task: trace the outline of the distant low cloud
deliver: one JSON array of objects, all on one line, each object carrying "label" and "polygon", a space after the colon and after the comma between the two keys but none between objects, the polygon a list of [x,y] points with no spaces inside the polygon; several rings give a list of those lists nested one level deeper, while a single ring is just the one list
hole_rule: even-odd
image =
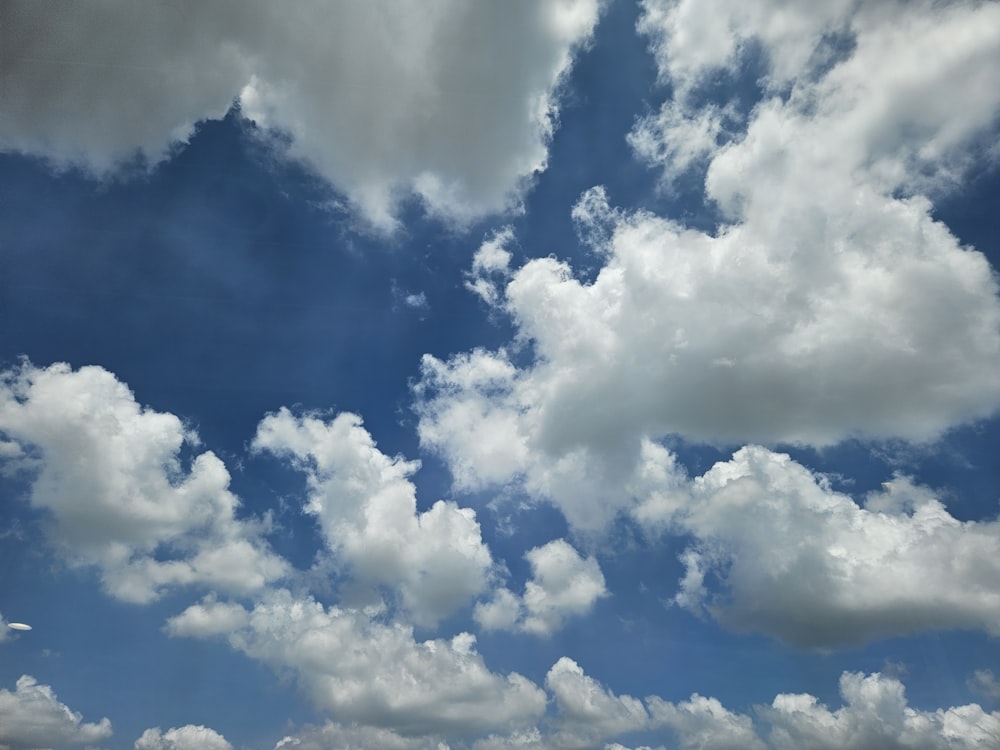
[{"label": "distant low cloud", "polygon": [[32,676],[24,675],[17,680],[14,692],[0,688],[0,747],[19,748],[33,748],[91,744],[106,741],[112,734],[111,722],[105,717],[96,723],[84,722],[82,716],[59,701],[51,687],[40,684]]},{"label": "distant low cloud", "polygon": [[356,724],[346,725],[333,722],[329,722],[319,727],[304,727],[292,735],[288,735],[277,742],[273,750],[329,750],[333,748],[348,750],[366,750],[370,748],[378,748],[382,750],[441,750],[448,747],[438,736],[422,737],[405,737],[390,730]]},{"label": "distant low cloud", "polygon": [[147,729],[134,744],[134,750],[232,750],[232,745],[219,733],[207,727],[199,725],[187,725],[177,728],[172,728],[164,732],[157,728]]},{"label": "distant low cloud", "polygon": [[568,542],[560,539],[530,550],[525,555],[531,566],[532,576],[526,583],[523,596],[517,596],[505,588],[499,589],[490,601],[477,605],[474,614],[476,621],[486,630],[515,630],[543,636],[548,636],[559,630],[568,618],[587,614],[599,598],[607,595],[604,577],[595,558],[583,558]]},{"label": "distant low cloud", "polygon": [[415,192],[429,212],[460,221],[516,207],[526,183],[546,166],[548,141],[556,124],[559,83],[570,68],[577,49],[589,39],[599,15],[600,0],[552,0],[485,5],[458,0],[426,2],[341,2],[334,9],[319,0],[298,1],[293,12],[263,0],[213,3],[183,10],[157,2],[53,2],[29,0],[5,6],[4,117],[0,123],[0,149],[37,155],[60,167],[76,165],[103,176],[137,157],[153,165],[168,157],[190,138],[198,121],[221,118],[235,103],[264,130],[287,134],[287,157],[302,160],[350,199],[370,223],[391,229],[398,201]]},{"label": "distant low cloud", "polygon": [[290,570],[286,562],[268,549],[259,522],[236,519],[239,499],[229,491],[230,475],[222,462],[210,450],[193,456],[188,464],[182,458],[184,451],[198,448],[198,437],[174,415],[143,407],[113,374],[95,365],[75,370],[62,363],[39,369],[28,362],[0,374],[0,433],[17,442],[34,459],[26,465],[20,458],[17,466],[33,474],[30,499],[32,506],[50,515],[49,539],[70,564],[97,566],[105,589],[116,598],[138,603],[150,602],[171,586],[198,584],[237,594],[252,593],[283,577]]},{"label": "distant low cloud", "polygon": [[[574,660],[563,657],[549,672],[545,683],[554,696],[557,710],[550,726],[505,735],[493,735],[474,745],[477,750],[558,748],[563,750],[600,747],[602,742],[632,732],[642,731],[662,747],[694,750],[869,750],[876,747],[921,750],[992,750],[1000,739],[1000,712],[987,713],[977,704],[925,710],[910,707],[901,681],[878,673],[843,672],[839,682],[843,705],[832,710],[810,694],[778,694],[769,705],[756,706],[749,715],[727,709],[718,699],[695,694],[677,704],[652,695],[642,700],[632,696],[615,694],[587,675]],[[611,741],[603,746],[609,750],[619,750],[626,746]]]}]

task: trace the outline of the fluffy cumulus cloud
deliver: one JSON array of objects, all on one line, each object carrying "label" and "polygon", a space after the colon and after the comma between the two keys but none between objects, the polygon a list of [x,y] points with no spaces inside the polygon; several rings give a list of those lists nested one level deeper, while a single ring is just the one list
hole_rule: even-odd
[{"label": "fluffy cumulus cloud", "polygon": [[[628,695],[618,696],[587,675],[573,660],[563,657],[549,671],[545,684],[554,696],[557,712],[549,726],[489,737],[473,745],[478,750],[602,747],[600,743],[640,731],[663,746],[683,750],[870,750],[874,748],[898,750],[992,750],[1000,740],[1000,712],[987,713],[977,704],[918,711],[909,705],[901,681],[884,675],[844,672],[839,680],[843,706],[832,710],[810,694],[778,694],[769,705],[756,706],[750,715],[728,710],[718,699],[695,694],[677,704],[652,695],[643,700]],[[626,746],[612,740],[603,745],[607,750],[622,750]]]},{"label": "fluffy cumulus cloud", "polygon": [[164,733],[158,728],[147,729],[134,744],[134,750],[232,750],[232,745],[219,733],[207,727],[199,725],[187,725],[177,728],[172,728]]},{"label": "fluffy cumulus cloud", "polygon": [[862,507],[787,456],[758,447],[746,447],[691,483],[691,502],[679,516],[679,527],[699,540],[681,556],[688,568],[675,602],[698,611],[704,608],[730,628],[764,632],[802,646],[826,646],[861,642],[877,637],[931,629],[966,628],[1000,634],[1000,521],[963,522],[952,517],[932,492],[901,477],[886,483],[882,492],[870,494]]},{"label": "fluffy cumulus cloud", "polygon": [[329,712],[338,721],[387,730],[402,736],[471,734],[487,730],[510,729],[534,723],[545,711],[546,697],[543,690],[519,674],[500,675],[490,672],[475,649],[475,637],[463,632],[449,639],[415,640],[412,627],[396,622],[382,622],[377,612],[323,606],[310,598],[297,598],[285,590],[270,593],[248,613],[246,624],[228,634],[231,646],[283,672],[290,670],[296,675],[300,689],[321,709]]},{"label": "fluffy cumulus cloud", "polygon": [[82,716],[59,701],[51,687],[39,684],[32,676],[24,675],[17,680],[14,692],[0,688],[0,748],[35,748],[98,743],[108,739],[112,734],[112,725],[106,717],[96,723],[84,722]]},{"label": "fluffy cumulus cloud", "polygon": [[228,490],[230,475],[221,461],[208,450],[185,461],[184,454],[197,448],[198,438],[173,414],[157,412],[138,403],[129,389],[106,370],[93,366],[74,370],[62,363],[39,369],[27,362],[0,375],[0,432],[24,448],[15,466],[34,474],[30,497],[32,506],[48,514],[50,539],[71,564],[98,566],[106,590],[117,598],[142,603],[156,598],[165,586],[197,584],[239,594],[251,593],[284,576],[287,564],[269,551],[260,536],[261,524],[235,518],[239,500]]},{"label": "fluffy cumulus cloud", "polygon": [[586,675],[580,666],[570,658],[564,656],[549,671],[546,677],[546,686],[554,695],[559,717],[559,725],[550,742],[555,746],[562,748],[585,748],[595,746],[600,740],[627,732],[644,729],[650,718],[640,699],[629,696],[617,696]]},{"label": "fluffy cumulus cloud", "polygon": [[809,694],[785,694],[777,696],[770,707],[758,709],[761,717],[771,725],[770,744],[775,750],[790,750],[802,748],[824,748],[850,750],[876,747],[895,748],[917,748],[930,750],[958,748],[965,749],[995,747],[1000,740],[1000,713],[985,713],[977,704],[921,712],[908,706],[903,685],[898,680],[875,673],[870,675],[846,672],[840,679],[840,691],[845,706],[832,712]]},{"label": "fluffy cumulus cloud", "polygon": [[[983,154],[1000,105],[1000,9],[994,4],[908,4],[905,12],[886,14],[864,4],[848,24],[853,44],[842,43],[824,66],[810,67],[824,42],[827,18],[841,18],[848,4],[827,3],[822,14],[782,5],[720,3],[647,3],[643,28],[654,42],[663,75],[683,87],[727,63],[742,34],[764,34],[773,81],[789,81],[785,96],[766,96],[741,123],[735,109],[676,98],[632,135],[640,150],[672,174],[705,157],[705,192],[729,218],[713,235],[652,214],[614,209],[601,187],[586,192],[573,212],[583,236],[603,263],[592,282],[577,278],[571,265],[552,258],[534,259],[513,270],[495,248],[483,246],[473,271],[473,290],[508,313],[518,326],[518,340],[531,342],[534,359],[518,368],[504,350],[469,352],[445,361],[425,358],[421,437],[449,459],[460,487],[525,477],[530,490],[579,497],[569,511],[581,525],[600,516],[585,487],[634,483],[645,438],[677,433],[692,440],[727,442],[790,442],[825,446],[849,437],[932,439],[955,424],[992,415],[1000,404],[1000,387],[992,376],[1000,364],[1000,305],[990,263],[933,219],[929,198]],[[676,44],[715,36],[731,39],[729,45]],[[742,25],[745,12],[761,22]],[[820,23],[815,34],[801,26]]]},{"label": "fluffy cumulus cloud", "polygon": [[589,39],[600,10],[600,0],[551,0],[493,5],[456,0],[338,3],[334,12],[321,0],[298,2],[292,10],[262,0],[214,3],[183,11],[164,3],[88,0],[70,5],[30,0],[5,5],[4,117],[0,125],[0,148],[42,156],[60,166],[77,164],[102,175],[137,157],[155,164],[190,137],[198,121],[221,118],[235,102],[264,129],[284,132],[290,157],[303,160],[349,197],[373,223],[391,227],[397,199],[413,190],[432,212],[462,219],[511,207],[526,179],[546,166],[548,139],[555,124],[559,83],[570,67],[575,50]]},{"label": "fluffy cumulus cloud", "polygon": [[567,617],[584,615],[590,611],[598,599],[607,595],[604,578],[596,559],[592,557],[584,559],[567,541],[559,539],[525,553],[533,573],[526,583],[523,595],[519,597],[505,588],[499,589],[490,601],[477,605],[474,614],[476,621],[485,629],[508,629],[546,636],[559,630]]},{"label": "fluffy cumulus cloud", "polygon": [[203,638],[230,633],[244,626],[248,621],[248,613],[241,605],[230,602],[219,602],[214,595],[209,594],[200,603],[189,606],[179,615],[169,618],[164,629],[171,637],[190,637]]},{"label": "fluffy cumulus cloud", "polygon": [[305,510],[317,518],[327,544],[337,560],[349,568],[350,575],[357,584],[392,586],[399,591],[402,604],[418,623],[431,625],[486,588],[493,562],[488,548],[483,541],[474,511],[442,500],[418,514],[414,487],[409,477],[420,464],[381,453],[357,416],[345,412],[328,421],[312,416],[296,416],[284,409],[261,421],[252,448],[288,458],[308,476],[309,495]]},{"label": "fluffy cumulus cloud", "polygon": [[717,700],[696,695],[676,705],[655,697],[648,699],[652,725],[666,728],[676,734],[681,749],[734,750],[745,748],[756,750],[866,750],[870,748],[890,748],[902,750],[967,750],[993,748],[1000,739],[1000,713],[985,713],[977,704],[926,711],[916,710],[908,705],[903,685],[897,680],[877,673],[869,675],[846,672],[840,677],[840,692],[845,705],[832,711],[810,694],[783,694],[776,696],[771,705],[756,707],[757,722],[747,715],[733,713],[722,706]]}]

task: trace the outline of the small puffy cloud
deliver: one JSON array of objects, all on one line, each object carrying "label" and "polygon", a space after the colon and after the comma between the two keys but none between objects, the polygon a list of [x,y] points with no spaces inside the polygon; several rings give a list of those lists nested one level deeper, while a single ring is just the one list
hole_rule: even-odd
[{"label": "small puffy cloud", "polygon": [[559,84],[571,66],[576,50],[589,39],[600,12],[600,0],[549,0],[493,6],[461,0],[404,3],[364,0],[338,3],[334,12],[321,0],[300,1],[292,12],[264,0],[200,5],[189,12],[151,2],[60,2],[28,0],[5,5],[5,27],[11,47],[5,50],[5,116],[0,126],[0,149],[37,155],[60,167],[78,164],[102,176],[134,158],[156,165],[190,138],[198,121],[221,118],[234,103],[265,132],[280,131],[288,137],[287,156],[304,162],[348,196],[371,223],[393,227],[398,200],[413,192],[431,212],[462,221],[515,206],[527,182],[546,166],[548,141],[557,121]]},{"label": "small puffy cloud", "polygon": [[991,670],[987,669],[981,669],[974,672],[967,681],[967,686],[972,692],[976,693],[996,702],[1000,702],[1000,682]]},{"label": "small puffy cloud", "polygon": [[505,248],[514,240],[514,232],[512,227],[508,226],[497,232],[482,244],[474,255],[471,271],[465,284],[466,288],[478,295],[490,306],[495,306],[502,297],[501,283],[509,276],[509,266],[512,254]]},{"label": "small puffy cloud", "polygon": [[92,366],[74,370],[62,363],[41,368],[26,363],[0,374],[0,432],[37,457],[30,499],[32,506],[49,514],[51,541],[71,564],[98,566],[105,589],[116,598],[139,603],[155,599],[166,586],[197,584],[245,595],[285,576],[289,566],[267,548],[257,524],[235,519],[239,501],[228,489],[230,477],[224,465],[210,450],[194,456],[187,466],[182,453],[198,446],[198,438],[173,414],[156,412],[139,404],[128,387],[103,368]]},{"label": "small puffy cloud", "polygon": [[549,671],[546,677],[546,687],[554,695],[559,715],[559,727],[552,740],[554,746],[562,748],[582,748],[593,747],[600,740],[620,734],[646,728],[649,716],[641,700],[630,696],[617,696],[586,675],[578,664],[568,657],[562,657]]},{"label": "small puffy cloud", "polygon": [[585,614],[590,611],[598,599],[607,595],[604,578],[596,559],[592,557],[584,558],[564,540],[559,539],[529,551],[526,555],[532,570],[532,577],[526,582],[523,597],[518,597],[506,589],[499,589],[490,601],[477,605],[474,614],[476,621],[486,630],[500,629],[521,631],[544,636],[551,635],[562,627],[565,619]]},{"label": "small puffy cloud", "polygon": [[217,602],[215,595],[207,595],[200,604],[191,605],[180,614],[167,620],[165,630],[171,637],[192,637],[203,638],[230,633],[243,627],[248,622],[248,613],[241,605],[234,603]]},{"label": "small puffy cloud", "polygon": [[449,640],[439,639],[417,642],[411,627],[398,623],[380,623],[361,611],[324,606],[310,599],[296,599],[288,591],[277,591],[269,595],[251,611],[248,624],[229,636],[233,647],[283,672],[292,670],[302,691],[321,709],[333,713],[339,721],[390,730],[403,736],[461,734],[515,729],[534,724],[545,711],[546,694],[532,682],[515,672],[505,676],[491,673],[474,647],[475,638],[464,632]]},{"label": "small puffy cloud", "polygon": [[679,527],[699,540],[681,557],[688,569],[675,602],[698,611],[703,607],[729,628],[764,632],[795,644],[814,647],[862,642],[873,638],[933,629],[964,628],[1000,633],[1000,521],[962,522],[952,517],[932,492],[900,477],[888,482],[862,506],[786,456],[758,447],[744,448],[691,483],[692,501],[678,519]]},{"label": "small puffy cloud", "polygon": [[172,728],[164,733],[158,728],[147,729],[134,744],[134,750],[232,750],[232,746],[222,735],[207,727],[199,725],[187,725],[177,728]]},{"label": "small puffy cloud", "polygon": [[473,510],[459,507],[454,502],[437,501],[429,510],[417,513],[415,487],[408,477],[419,468],[419,463],[382,454],[356,414],[343,413],[328,422],[313,416],[296,416],[285,408],[261,421],[252,448],[286,458],[307,475],[309,494],[306,512],[316,516],[328,546],[338,561],[347,566],[353,579],[361,584],[397,587],[403,605],[420,624],[433,624],[485,589],[493,563]]},{"label": "small puffy cloud", "polygon": [[97,743],[108,739],[112,734],[111,722],[105,717],[96,723],[85,723],[81,715],[59,702],[51,687],[39,684],[32,676],[24,675],[17,680],[14,692],[0,688],[0,746],[12,748],[36,748]]}]

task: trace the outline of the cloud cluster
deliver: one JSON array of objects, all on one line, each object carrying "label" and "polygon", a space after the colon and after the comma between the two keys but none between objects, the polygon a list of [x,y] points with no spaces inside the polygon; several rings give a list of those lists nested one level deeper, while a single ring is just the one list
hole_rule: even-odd
[{"label": "cloud cluster", "polygon": [[[924,711],[909,707],[901,681],[884,675],[844,672],[840,679],[841,708],[832,710],[810,694],[778,694],[769,705],[755,706],[751,715],[730,711],[718,699],[695,694],[677,704],[652,695],[643,700],[628,695],[617,696],[585,673],[573,660],[563,657],[549,671],[545,684],[555,696],[557,713],[550,731],[528,730],[505,736],[494,735],[474,745],[479,750],[563,748],[597,748],[602,741],[639,731],[680,750],[864,750],[875,748],[922,750],[987,750],[1000,741],[1000,712],[988,713],[975,704]],[[605,748],[621,749],[622,745],[610,742]]]},{"label": "cloud cluster", "polygon": [[112,724],[106,717],[95,723],[84,722],[82,716],[59,701],[51,687],[39,684],[32,676],[24,675],[17,680],[14,692],[0,688],[0,748],[31,748],[103,742],[112,735]]},{"label": "cloud cluster", "polygon": [[585,559],[565,540],[559,539],[528,551],[526,557],[531,567],[532,575],[525,585],[524,595],[518,597],[506,588],[498,588],[489,602],[477,604],[474,613],[475,621],[486,630],[516,630],[546,637],[560,629],[567,618],[587,614],[599,598],[607,595],[604,578],[596,559],[591,557]]},{"label": "cloud cluster", "polygon": [[493,562],[488,548],[482,540],[474,510],[441,500],[425,511],[417,514],[415,488],[409,477],[420,465],[381,453],[357,416],[345,412],[328,421],[312,416],[296,416],[284,409],[261,420],[251,448],[286,458],[307,475],[309,494],[304,510],[317,518],[327,545],[339,563],[347,567],[353,581],[360,585],[384,585],[398,589],[402,604],[417,623],[431,625],[457,609],[486,587]]},{"label": "cloud cluster", "polygon": [[207,727],[199,725],[187,725],[177,728],[172,728],[163,733],[159,728],[148,728],[134,744],[134,750],[232,750],[232,745],[219,733]]},{"label": "cloud cluster", "polygon": [[462,220],[512,207],[530,176],[546,166],[548,141],[555,123],[559,85],[578,47],[589,39],[600,12],[600,0],[550,0],[487,6],[462,0],[423,2],[343,2],[332,9],[320,0],[299,1],[293,11],[262,0],[214,3],[183,11],[157,2],[27,2],[8,3],[5,9],[4,117],[0,122],[0,149],[38,155],[59,166],[78,165],[104,175],[136,157],[154,165],[190,138],[198,121],[221,118],[235,102],[262,128],[286,134],[288,156],[304,161],[346,195],[376,226],[392,227],[398,200],[413,191],[431,212]]},{"label": "cloud cluster", "polygon": [[535,722],[545,711],[545,692],[516,672],[503,677],[489,671],[475,648],[475,637],[463,632],[450,639],[415,640],[412,627],[396,622],[380,622],[377,612],[323,606],[310,598],[298,598],[284,590],[270,593],[249,612],[246,624],[228,635],[233,647],[279,670],[293,670],[301,689],[318,707],[333,714],[338,720],[391,730],[402,735],[439,734],[470,734],[487,730],[508,729]]},{"label": "cloud cluster", "polygon": [[209,450],[186,459],[198,446],[197,436],[174,415],[144,408],[113,374],[95,365],[74,370],[62,363],[40,369],[27,362],[0,375],[0,432],[23,449],[14,466],[35,474],[30,496],[31,506],[48,514],[50,540],[71,564],[98,566],[105,589],[116,598],[141,603],[155,599],[166,586],[197,584],[237,594],[249,594],[285,576],[288,563],[271,552],[261,537],[261,524],[236,518],[239,501],[228,489],[230,475],[221,461]]}]

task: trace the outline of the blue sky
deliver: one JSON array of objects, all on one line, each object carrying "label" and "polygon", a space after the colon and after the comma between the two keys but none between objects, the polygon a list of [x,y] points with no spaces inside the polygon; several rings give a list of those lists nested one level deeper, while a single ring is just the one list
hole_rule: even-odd
[{"label": "blue sky", "polygon": [[202,3],[8,2],[3,13],[0,211],[0,748],[96,747],[144,750],[322,748],[994,748],[1000,745],[1000,469],[1000,308],[995,207],[1000,188],[1000,5],[976,2],[595,1]]}]

